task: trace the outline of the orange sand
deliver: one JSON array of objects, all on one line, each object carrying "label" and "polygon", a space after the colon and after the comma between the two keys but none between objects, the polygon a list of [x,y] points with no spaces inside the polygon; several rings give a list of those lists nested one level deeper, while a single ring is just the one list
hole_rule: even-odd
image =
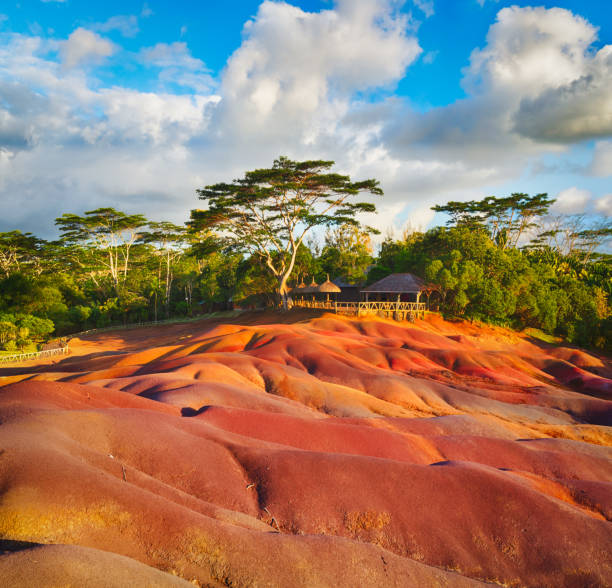
[{"label": "orange sand", "polygon": [[0,557],[0,574],[12,586],[47,585],[123,586],[129,576],[138,585],[181,586],[187,581],[200,586],[471,586],[485,582],[510,586],[604,586],[612,584],[612,378],[611,361],[577,349],[551,347],[505,329],[465,323],[448,323],[437,317],[411,323],[300,313],[282,315],[248,313],[231,325],[211,321],[97,334],[72,340],[70,357],[0,369],[0,411],[0,536],[6,553]]}]

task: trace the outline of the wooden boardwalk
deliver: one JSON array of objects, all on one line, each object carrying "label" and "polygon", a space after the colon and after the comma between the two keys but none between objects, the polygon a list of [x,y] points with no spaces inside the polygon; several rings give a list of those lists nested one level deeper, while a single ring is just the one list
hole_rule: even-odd
[{"label": "wooden boardwalk", "polygon": [[427,309],[425,303],[409,302],[376,301],[360,302],[311,301],[301,300],[292,302],[294,307],[320,309],[332,311],[338,314],[342,314],[354,316],[365,316],[372,315],[381,316],[398,320],[413,320],[417,318],[424,318]]}]

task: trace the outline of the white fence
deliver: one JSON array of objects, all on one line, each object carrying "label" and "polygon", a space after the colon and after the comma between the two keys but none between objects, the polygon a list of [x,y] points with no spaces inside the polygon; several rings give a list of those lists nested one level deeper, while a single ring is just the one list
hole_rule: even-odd
[{"label": "white fence", "polygon": [[[80,332],[71,334],[65,337],[67,340],[84,335],[109,331],[131,329],[149,326],[190,322],[218,316],[234,316],[241,311],[233,311],[222,311],[194,317],[187,317],[135,323],[108,326],[108,327],[95,328]],[[0,355],[0,364],[5,363],[21,362],[58,355],[66,355],[71,353],[67,345],[63,347],[36,352],[7,355]]]},{"label": "white fence", "polygon": [[318,309],[334,311],[334,313],[360,316],[375,315],[383,316],[400,320],[413,320],[416,318],[423,318],[427,309],[425,303],[409,302],[378,301],[358,302],[345,302],[306,300],[296,300],[293,305],[299,307]]},{"label": "white fence", "polygon": [[37,352],[32,352],[20,354],[6,355],[0,355],[0,363],[20,362],[58,355],[65,355],[70,353],[69,348],[66,346]]}]

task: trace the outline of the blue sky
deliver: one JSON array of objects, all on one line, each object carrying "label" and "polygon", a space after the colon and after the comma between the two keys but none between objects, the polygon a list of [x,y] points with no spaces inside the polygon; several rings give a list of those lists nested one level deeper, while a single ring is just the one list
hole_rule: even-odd
[{"label": "blue sky", "polygon": [[269,165],[280,153],[295,158],[328,158],[354,177],[377,177],[386,192],[378,215],[370,221],[383,230],[427,226],[436,220],[428,208],[435,203],[513,192],[548,192],[559,199],[555,212],[595,214],[603,218],[612,214],[612,13],[602,1],[512,2],[489,0],[361,0],[273,2],[202,2],[43,0],[5,1],[0,7],[0,200],[6,213],[0,221],[0,231],[18,228],[49,236],[54,217],[105,205],[181,222],[197,204],[195,189],[205,184],[236,177],[246,170]]}]

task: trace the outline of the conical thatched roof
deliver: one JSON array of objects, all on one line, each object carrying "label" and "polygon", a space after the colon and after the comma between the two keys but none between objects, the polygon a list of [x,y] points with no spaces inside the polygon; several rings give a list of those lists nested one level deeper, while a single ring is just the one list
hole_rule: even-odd
[{"label": "conical thatched roof", "polygon": [[319,291],[318,289],[318,285],[315,281],[313,276],[313,278],[310,284],[303,289],[300,293],[305,294],[314,293]]},{"label": "conical thatched roof", "polygon": [[396,273],[388,276],[362,289],[362,292],[379,293],[416,293],[428,289],[428,285],[420,278],[410,273]]},{"label": "conical thatched roof", "polygon": [[316,291],[323,293],[340,293],[341,289],[335,284],[329,280],[329,274],[327,280],[317,287]]},{"label": "conical thatched roof", "polygon": [[307,286],[306,285],[302,280],[299,284],[294,287],[291,291],[292,294],[298,294],[303,293]]}]

